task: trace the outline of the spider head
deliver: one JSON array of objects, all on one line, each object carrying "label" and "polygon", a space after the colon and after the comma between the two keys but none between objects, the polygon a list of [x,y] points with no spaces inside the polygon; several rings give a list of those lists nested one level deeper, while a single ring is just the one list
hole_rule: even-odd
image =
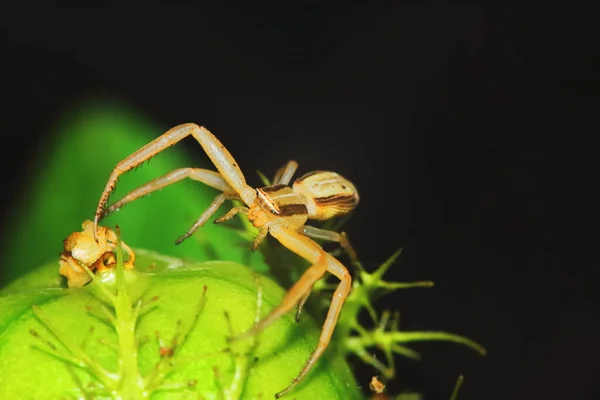
[{"label": "spider head", "polygon": [[308,217],[308,212],[305,198],[297,193],[286,185],[276,185],[257,189],[257,202],[260,206],[269,216],[269,218],[285,218],[292,226],[302,226],[306,221]]}]

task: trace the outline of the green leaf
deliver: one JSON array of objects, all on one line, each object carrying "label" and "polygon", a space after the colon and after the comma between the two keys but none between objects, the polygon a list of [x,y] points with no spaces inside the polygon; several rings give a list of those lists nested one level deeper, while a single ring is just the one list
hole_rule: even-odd
[{"label": "green leaf", "polygon": [[[4,266],[2,284],[27,272],[29,268],[57,258],[62,249],[62,240],[71,233],[80,229],[83,220],[92,219],[98,199],[112,170],[118,162],[166,131],[169,127],[149,121],[125,105],[107,101],[93,101],[78,107],[59,121],[45,142],[38,144],[40,152],[26,179],[27,188],[15,202],[11,219],[5,223],[5,239],[2,249]],[[200,261],[217,259],[235,261],[265,272],[267,268],[259,252],[252,253],[249,249],[250,244],[228,226],[206,225],[178,247],[173,242],[187,230],[216,195],[216,191],[198,182],[183,181],[138,200],[105,219],[102,224],[112,227],[118,224],[126,241],[131,246],[148,248],[192,261]],[[159,154],[149,162],[122,177],[112,198],[116,200],[138,186],[179,167],[202,166],[213,169],[199,144],[190,139],[184,141],[197,146],[198,158],[205,162],[192,161],[182,150],[183,144],[179,144]]]},{"label": "green leaf", "polygon": [[[119,301],[108,302],[102,293],[108,289],[111,277],[101,282],[97,280],[80,289],[66,289],[58,287],[54,275],[58,266],[50,263],[30,273],[3,290],[0,296],[0,398],[66,398],[94,394],[95,398],[111,398],[103,392],[121,393],[128,373],[127,364],[146,378],[133,381],[133,389],[126,398],[134,400],[142,397],[141,382],[155,382],[154,388],[176,388],[170,391],[150,391],[152,399],[204,398],[209,399],[268,399],[288,385],[304,364],[318,342],[319,327],[308,315],[296,324],[290,314],[280,319],[255,338],[259,345],[248,339],[230,344],[225,339],[233,333],[240,333],[252,326],[257,316],[257,290],[262,290],[262,317],[280,302],[285,292],[276,283],[237,263],[218,261],[187,264],[182,260],[158,255],[153,252],[137,250],[137,270],[126,270],[127,289],[131,296],[128,307],[122,308],[119,315]],[[350,369],[339,353],[333,347],[323,357],[305,380],[284,399],[361,399],[362,395]],[[162,363],[164,370],[155,369],[161,363],[160,347],[173,345],[171,340],[179,331],[178,325],[192,329],[186,340],[180,340],[176,355]],[[124,346],[119,332],[128,317],[135,337],[145,343],[136,346],[134,339]],[[137,297],[144,301],[139,318],[123,315],[136,313]],[[155,381],[147,378],[158,371]],[[230,314],[231,328],[224,312]],[[112,322],[102,322],[107,314]],[[116,296],[125,292],[120,288]]]}]

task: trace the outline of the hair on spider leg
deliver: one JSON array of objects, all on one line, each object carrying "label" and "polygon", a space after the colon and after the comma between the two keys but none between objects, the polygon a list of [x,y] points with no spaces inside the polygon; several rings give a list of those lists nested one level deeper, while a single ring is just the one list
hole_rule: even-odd
[{"label": "hair on spider leg", "polygon": [[144,165],[148,165],[150,162],[155,156],[155,155],[151,157],[150,157],[134,167],[132,170],[135,171],[140,168]]},{"label": "hair on spider leg", "polygon": [[[112,188],[111,192],[107,195],[106,199],[106,203],[108,203],[111,199],[117,190],[117,187],[119,183],[118,179],[112,183]],[[135,172],[136,171],[145,164],[149,164],[150,160],[155,157],[153,155],[152,157],[133,167],[131,170],[125,171],[125,173],[130,172]],[[99,215],[101,220],[102,219],[106,217],[110,207],[107,207],[102,210],[101,211]],[[120,210],[120,206],[119,208],[110,211],[110,213],[116,212]]]}]

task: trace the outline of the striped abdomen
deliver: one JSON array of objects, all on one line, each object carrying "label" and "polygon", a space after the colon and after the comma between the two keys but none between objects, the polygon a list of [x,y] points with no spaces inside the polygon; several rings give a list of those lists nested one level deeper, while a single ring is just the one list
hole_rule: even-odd
[{"label": "striped abdomen", "polygon": [[359,195],[354,185],[345,178],[335,172],[321,171],[315,171],[304,175],[296,180],[293,185],[294,191],[305,196],[308,213],[308,217],[312,219],[325,220],[338,215],[346,214],[355,208],[359,201]]}]

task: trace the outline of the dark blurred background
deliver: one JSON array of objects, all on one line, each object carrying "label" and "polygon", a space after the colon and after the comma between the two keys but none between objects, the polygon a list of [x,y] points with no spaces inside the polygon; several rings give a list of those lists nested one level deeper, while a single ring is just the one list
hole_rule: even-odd
[{"label": "dark blurred background", "polygon": [[[591,26],[583,13],[572,19],[562,10],[536,9],[507,2],[495,5],[456,4],[440,1],[318,3],[261,6],[253,2],[147,2],[141,7],[129,8],[103,1],[87,7],[70,2],[13,4],[0,15],[1,133],[9,142],[2,143],[3,214],[20,207],[16,199],[42,148],[38,144],[59,116],[81,100],[99,97],[124,101],[167,127],[193,121],[211,128],[239,161],[251,184],[258,185],[257,168],[269,175],[289,158],[299,160],[301,173],[316,169],[334,169],[354,181],[361,194],[361,204],[345,227],[364,262],[373,269],[400,246],[405,253],[388,274],[392,280],[432,279],[437,287],[398,292],[386,298],[386,306],[401,309],[404,329],[439,329],[464,334],[487,346],[490,355],[483,357],[457,345],[427,342],[416,347],[425,355],[421,362],[402,361],[392,391],[419,390],[429,399],[447,399],[458,374],[467,375],[459,399],[582,399],[600,396],[592,363],[600,357],[598,313],[591,299],[598,272],[585,263],[578,266],[561,264],[558,219],[559,132],[573,126],[574,120],[594,106],[576,96],[598,86],[588,49]],[[190,139],[183,146],[199,160],[203,160],[201,148]],[[375,371],[365,368],[364,384]]]}]

